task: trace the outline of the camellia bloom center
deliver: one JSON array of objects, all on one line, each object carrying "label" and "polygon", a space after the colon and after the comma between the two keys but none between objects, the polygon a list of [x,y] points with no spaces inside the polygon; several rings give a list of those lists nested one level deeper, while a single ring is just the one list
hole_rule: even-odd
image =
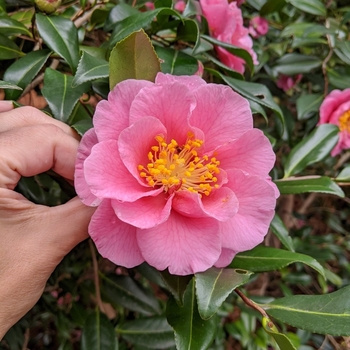
[{"label": "camellia bloom center", "polygon": [[198,149],[202,146],[203,141],[194,137],[193,133],[189,132],[187,138],[185,145],[179,145],[177,141],[172,139],[168,144],[162,135],[157,135],[155,139],[159,145],[152,146],[150,151],[147,155],[149,162],[146,166],[139,164],[138,168],[140,176],[146,179],[147,183],[152,187],[163,186],[165,192],[171,195],[174,191],[181,190],[186,190],[190,192],[208,196],[214,188],[220,187],[216,183],[218,180],[216,176],[220,171],[218,167],[220,163],[215,157],[209,157],[208,155],[198,156]]},{"label": "camellia bloom center", "polygon": [[339,119],[339,127],[341,131],[345,131],[350,132],[350,109],[343,114],[341,116]]}]

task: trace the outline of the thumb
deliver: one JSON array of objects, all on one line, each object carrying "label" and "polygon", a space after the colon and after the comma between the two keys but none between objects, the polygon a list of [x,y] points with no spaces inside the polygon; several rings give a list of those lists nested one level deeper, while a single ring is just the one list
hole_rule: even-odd
[{"label": "thumb", "polygon": [[88,207],[83,204],[78,197],[76,197],[64,204],[59,206],[48,208],[48,213],[49,227],[51,228],[51,232],[45,233],[45,237],[48,247],[52,247],[52,250],[59,259],[61,259],[79,243],[88,237],[88,226],[92,215],[97,208]]}]

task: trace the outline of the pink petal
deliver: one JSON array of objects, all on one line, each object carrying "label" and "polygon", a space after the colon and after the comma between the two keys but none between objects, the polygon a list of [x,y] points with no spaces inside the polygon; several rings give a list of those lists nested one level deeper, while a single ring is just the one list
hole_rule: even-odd
[{"label": "pink petal", "polygon": [[116,85],[114,89],[108,94],[108,100],[100,101],[97,105],[93,121],[96,133],[98,137],[99,141],[111,140],[117,140],[121,131],[130,125],[129,118],[130,107],[135,97],[142,88],[154,85],[151,82],[142,80],[126,80]]},{"label": "pink petal", "polygon": [[215,190],[207,196],[203,195],[202,199],[198,194],[184,190],[177,192],[173,201],[173,209],[182,215],[194,218],[206,217],[210,217],[220,221],[225,221],[233,217],[238,212],[238,202],[234,193],[228,187],[222,187],[221,189]]},{"label": "pink petal", "polygon": [[327,96],[323,102],[320,107],[320,124],[327,123],[329,123],[332,115],[335,110],[342,104],[349,101],[350,99],[350,88],[349,88],[342,91],[340,90],[334,90],[328,95]]},{"label": "pink petal", "polygon": [[167,84],[171,84],[172,83],[177,82],[181,83],[185,85],[192,91],[193,91],[199,87],[207,84],[205,81],[198,76],[176,76],[169,74],[158,73],[156,77],[155,83],[159,85]]},{"label": "pink petal", "polygon": [[170,214],[172,203],[172,197],[166,200],[165,199],[165,195],[161,194],[157,196],[145,197],[141,198],[134,202],[122,202],[114,200],[112,202],[112,206],[118,218],[122,221],[138,228],[145,229],[151,228],[161,224],[167,220]]},{"label": "pink petal", "polygon": [[92,194],[86,182],[84,174],[84,163],[86,159],[91,153],[91,149],[98,141],[94,129],[89,129],[84,135],[80,143],[78,148],[75,169],[74,179],[75,189],[79,197],[85,205],[92,206],[96,206],[102,201]]},{"label": "pink petal", "polygon": [[180,145],[185,144],[187,137],[187,133],[192,130],[188,124],[188,118],[195,105],[196,101],[186,85],[176,82],[171,84],[155,85],[149,88],[143,89],[136,97],[133,102],[130,112],[131,124],[142,118],[147,117],[155,117],[164,125],[167,131],[168,138],[176,140]]},{"label": "pink petal", "polygon": [[197,105],[190,118],[190,124],[203,131],[205,138],[204,148],[203,152],[215,150],[218,146],[222,145],[239,137],[244,133],[253,127],[253,121],[251,112],[248,101],[235,92],[230,88],[226,86],[214,84],[209,84],[199,88],[194,93],[197,100]]},{"label": "pink petal", "polygon": [[217,149],[217,159],[220,160],[220,166],[224,169],[239,169],[247,173],[264,177],[266,177],[270,170],[272,169],[275,162],[275,155],[272,149],[271,143],[261,130],[257,129],[252,129],[248,131],[237,140],[227,144]]},{"label": "pink petal", "polygon": [[221,254],[219,258],[214,265],[214,266],[218,268],[222,268],[228,266],[232,261],[236,253],[230,249],[224,248],[223,247]]},{"label": "pink petal", "polygon": [[127,169],[120,158],[117,143],[117,141],[110,140],[99,143],[92,148],[91,154],[86,160],[84,164],[85,177],[86,181],[90,188],[92,193],[97,197],[103,199],[105,198],[116,199],[123,201],[131,202],[145,196],[154,196],[162,192],[162,189],[153,190],[147,185],[142,186]]},{"label": "pink petal", "polygon": [[146,117],[138,120],[129,127],[123,130],[120,135],[118,143],[120,156],[125,166],[140,184],[144,184],[146,182],[140,176],[138,168],[138,165],[148,166],[149,161],[147,155],[151,151],[151,147],[159,144],[155,139],[156,135],[161,135],[166,138],[167,134],[167,131],[164,126],[158,119],[151,117]]},{"label": "pink petal", "polygon": [[111,208],[110,200],[104,200],[93,215],[89,227],[89,233],[101,255],[116,264],[130,268],[138,265],[144,262],[144,261],[137,243],[136,234],[136,228],[121,221],[117,218],[112,207]]},{"label": "pink petal", "polygon": [[274,215],[274,210],[276,202],[274,189],[266,180],[256,176],[245,175],[244,173],[238,170],[228,170],[229,181],[227,185],[233,190],[237,197],[239,202],[239,209],[237,214],[231,219],[225,222],[221,222],[220,226],[222,234],[222,247],[231,249],[236,253],[251,249],[263,241],[264,236],[266,235],[271,221]]},{"label": "pink petal", "polygon": [[228,20],[228,2],[225,0],[200,0],[202,11],[208,22],[209,26],[211,32],[216,36],[222,32],[227,24]]},{"label": "pink petal", "polygon": [[212,219],[202,218],[198,219],[185,217],[173,211],[168,220],[163,224],[150,229],[142,230],[138,230],[137,235],[137,240],[142,254],[146,261],[157,269],[162,270],[169,268],[169,273],[177,275],[186,275],[204,271],[212,266],[217,260],[221,251],[221,240],[218,228],[218,221]]}]

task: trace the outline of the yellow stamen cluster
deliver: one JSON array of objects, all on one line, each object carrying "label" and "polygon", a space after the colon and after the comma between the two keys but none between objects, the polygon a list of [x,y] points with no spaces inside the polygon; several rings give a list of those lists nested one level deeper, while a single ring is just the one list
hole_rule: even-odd
[{"label": "yellow stamen cluster", "polygon": [[142,165],[138,165],[138,169],[141,177],[145,179],[150,186],[163,186],[165,192],[170,194],[178,190],[187,190],[191,192],[207,195],[208,196],[213,188],[218,188],[216,175],[220,173],[219,166],[220,162],[214,157],[210,158],[206,155],[199,157],[197,151],[202,146],[203,140],[195,139],[193,134],[189,132],[185,145],[180,146],[173,138],[168,144],[162,135],[155,136],[158,145],[151,147],[151,151],[147,154],[149,162],[146,167]]},{"label": "yellow stamen cluster", "polygon": [[345,131],[350,132],[350,110],[348,111],[346,111],[339,119],[339,127],[341,131],[347,130]]}]

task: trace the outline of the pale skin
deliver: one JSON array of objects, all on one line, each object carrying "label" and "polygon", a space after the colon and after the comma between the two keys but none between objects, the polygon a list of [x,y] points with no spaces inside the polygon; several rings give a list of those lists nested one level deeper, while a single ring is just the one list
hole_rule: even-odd
[{"label": "pale skin", "polygon": [[77,197],[67,203],[56,207],[48,207],[34,204],[13,190],[22,176],[31,176],[42,173],[51,169],[69,181],[73,182],[75,158],[79,142],[79,136],[68,126],[31,107],[24,107],[13,109],[12,103],[5,101],[0,101],[0,340],[12,326],[31,309],[42,295],[46,282],[53,271],[67,253],[80,242],[88,237],[87,228],[94,209],[83,205]]}]

